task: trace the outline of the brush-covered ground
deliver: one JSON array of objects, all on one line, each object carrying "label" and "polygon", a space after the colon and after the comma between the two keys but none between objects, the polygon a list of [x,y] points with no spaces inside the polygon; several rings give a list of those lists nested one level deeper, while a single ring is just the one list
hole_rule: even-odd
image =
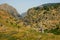
[{"label": "brush-covered ground", "polygon": [[[38,7],[34,7],[34,8],[32,8],[27,11],[27,15],[25,17],[22,18],[20,16],[18,17],[18,16],[17,16],[14,14],[14,11],[11,11],[11,10],[8,11],[8,10],[5,10],[4,7],[7,7],[7,4],[6,4],[3,6],[0,5],[0,40],[60,40],[60,3],[45,4]],[[8,9],[8,8],[5,8]],[[1,8],[1,7],[3,7]],[[5,6],[6,5],[6,6]],[[10,7],[9,7],[10,8]],[[2,9],[3,8],[3,9]],[[13,8],[12,9],[13,9]],[[11,13],[11,14],[10,13]],[[13,15],[13,16],[12,16]],[[19,17],[20,17],[20,18]],[[18,19],[19,18],[19,19]]]}]

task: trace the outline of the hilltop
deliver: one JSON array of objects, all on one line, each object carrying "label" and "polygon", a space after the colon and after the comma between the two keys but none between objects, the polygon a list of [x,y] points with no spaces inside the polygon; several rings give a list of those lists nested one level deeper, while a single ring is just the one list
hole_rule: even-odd
[{"label": "hilltop", "polygon": [[20,15],[15,8],[11,6],[6,3],[2,4],[1,3],[0,8],[1,10],[5,10],[6,11],[13,16],[18,19],[21,17]]}]

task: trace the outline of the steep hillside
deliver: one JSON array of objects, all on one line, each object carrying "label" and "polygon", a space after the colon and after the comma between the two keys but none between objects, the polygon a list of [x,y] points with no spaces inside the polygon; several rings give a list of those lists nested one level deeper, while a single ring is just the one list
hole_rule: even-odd
[{"label": "steep hillside", "polygon": [[[24,27],[24,23],[19,14],[17,13],[16,9],[8,5],[8,4],[2,4],[2,5],[0,5],[0,40],[17,40],[18,38],[16,35],[19,33],[19,30],[22,30],[22,27]],[[16,37],[15,36],[16,36]]]},{"label": "steep hillside", "polygon": [[[26,23],[32,26],[30,27],[33,27],[39,30],[40,32],[41,28],[43,30],[47,30],[56,29],[54,28],[58,29],[59,32],[60,28],[60,3],[48,3],[50,4],[46,4],[36,7],[34,7],[28,10],[27,12],[27,16],[23,17],[25,18],[25,22],[28,22]],[[60,32],[57,33],[60,34]]]},{"label": "steep hillside", "polygon": [[0,7],[1,10],[5,10],[6,11],[13,16],[18,19],[21,17],[19,13],[17,12],[15,8],[5,3],[6,4],[1,4]]}]

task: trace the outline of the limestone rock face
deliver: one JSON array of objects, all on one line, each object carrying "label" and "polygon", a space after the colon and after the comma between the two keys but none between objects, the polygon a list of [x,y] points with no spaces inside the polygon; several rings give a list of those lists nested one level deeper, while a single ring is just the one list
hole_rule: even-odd
[{"label": "limestone rock face", "polygon": [[20,14],[17,12],[15,8],[5,3],[6,4],[1,4],[0,6],[0,10],[5,10],[6,11],[13,16],[18,19],[20,18]]}]

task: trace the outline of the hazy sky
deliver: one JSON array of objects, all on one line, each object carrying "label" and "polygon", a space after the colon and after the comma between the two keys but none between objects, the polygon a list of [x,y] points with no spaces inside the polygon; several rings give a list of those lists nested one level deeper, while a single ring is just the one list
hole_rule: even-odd
[{"label": "hazy sky", "polygon": [[38,6],[45,3],[54,3],[59,2],[60,4],[60,0],[0,0],[0,4],[6,3],[13,6],[14,7],[15,7],[20,14],[27,11],[29,8],[36,6]]}]

